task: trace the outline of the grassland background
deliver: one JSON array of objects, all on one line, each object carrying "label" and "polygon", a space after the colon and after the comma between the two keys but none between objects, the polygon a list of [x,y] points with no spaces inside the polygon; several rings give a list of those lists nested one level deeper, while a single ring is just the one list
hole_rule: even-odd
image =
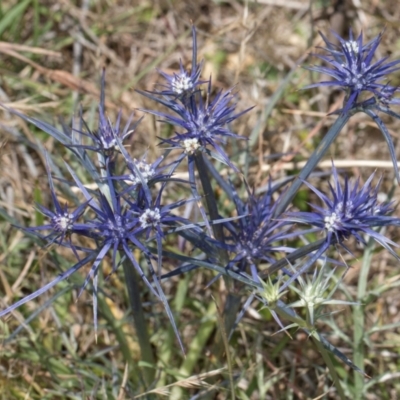
[{"label": "grassland background", "polygon": [[[1,0],[0,5],[0,103],[57,125],[61,119],[69,122],[80,104],[89,122],[96,118],[101,70],[106,66],[108,115],[113,119],[120,108],[125,120],[134,109],[155,107],[153,103],[137,94],[133,89],[152,90],[160,78],[157,68],[170,73],[178,68],[180,58],[187,64],[191,58],[191,22],[197,27],[199,57],[205,60],[203,77],[211,75],[216,89],[226,89],[236,84],[239,110],[256,106],[235,125],[235,132],[248,137],[258,122],[261,127],[251,142],[250,182],[257,187],[265,185],[269,171],[277,178],[291,174],[301,161],[307,158],[334,118],[326,115],[344,99],[342,93],[323,90],[299,91],[313,78],[307,70],[297,68],[268,118],[264,118],[279,86],[300,61],[315,62],[307,54],[322,42],[316,33],[319,29],[330,37],[330,28],[345,36],[350,27],[371,39],[386,27],[379,53],[395,59],[400,57],[400,9],[396,0],[308,1],[303,0],[217,1],[121,1],[103,0],[83,1]],[[334,398],[322,359],[303,332],[291,332],[293,340],[283,333],[272,335],[279,329],[267,312],[254,305],[246,314],[229,345],[228,356],[214,357],[213,346],[221,331],[215,300],[222,303],[227,292],[221,282],[204,289],[213,275],[207,271],[192,273],[163,283],[173,308],[188,354],[185,359],[180,352],[163,311],[143,288],[142,296],[157,358],[156,386],[146,387],[142,378],[143,366],[140,362],[140,351],[132,324],[122,270],[106,282],[100,304],[99,335],[96,343],[93,327],[91,295],[88,291],[77,300],[78,286],[84,276],[78,274],[0,321],[0,399],[119,399],[146,398],[197,399],[206,391],[215,399],[299,399]],[[40,146],[44,146],[52,155],[70,162],[69,153],[47,135],[3,110],[0,114],[0,206],[4,211],[0,217],[0,308],[4,307],[38,288],[72,263],[74,258],[64,249],[45,249],[10,224],[14,223],[26,226],[43,223],[33,206],[35,200],[49,206],[49,193]],[[365,370],[372,378],[366,399],[400,399],[399,320],[400,295],[396,286],[400,278],[399,265],[385,252],[376,252],[373,257],[366,310],[366,329],[377,329],[368,336]],[[366,176],[376,168],[384,174],[382,191],[390,189],[393,178],[388,151],[377,128],[362,114],[352,119],[330,151],[330,156],[351,174]],[[165,133],[153,117],[146,114],[132,141],[130,150],[133,156],[141,156],[145,148],[153,161],[158,154],[157,137]],[[351,359],[353,327],[351,308],[344,308],[335,318],[338,329],[322,327],[332,342]],[[341,291],[350,297],[355,296],[361,259],[352,260]],[[348,386],[349,398],[354,378],[348,368],[336,362],[339,373]],[[387,125],[397,144],[400,122],[388,119]],[[298,205],[307,200],[307,192],[301,192],[297,199]],[[278,160],[267,156],[297,151]],[[320,167],[324,172],[330,168],[328,156]],[[171,189],[170,195],[179,198],[186,194]],[[395,242],[400,235],[395,231],[388,233]],[[220,198],[227,213],[233,209]],[[233,398],[229,388],[232,379],[235,387]],[[28,324],[25,319],[34,313],[35,317]],[[143,393],[152,389],[157,393],[151,396]],[[104,276],[111,266],[105,261]],[[399,74],[391,83],[400,84]],[[165,264],[166,271],[175,267],[171,264]]]}]

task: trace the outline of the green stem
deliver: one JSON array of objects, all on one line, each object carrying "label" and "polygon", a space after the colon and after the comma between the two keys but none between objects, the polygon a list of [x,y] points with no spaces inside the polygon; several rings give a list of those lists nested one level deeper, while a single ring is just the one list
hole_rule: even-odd
[{"label": "green stem", "polygon": [[[370,269],[374,246],[374,241],[370,240],[365,250],[358,283],[357,300],[358,304],[353,307],[354,335],[354,364],[362,370],[364,366],[364,328],[365,320],[364,315],[365,307],[363,303],[366,297],[367,281]],[[354,400],[362,400],[364,393],[364,376],[361,374],[355,371],[354,376],[355,381],[354,396]]]},{"label": "green stem", "polygon": [[[140,297],[140,292],[136,273],[129,260],[125,259],[123,262],[123,266],[126,284],[129,298],[132,310],[134,324],[141,351],[141,359],[148,364],[155,366],[155,359],[148,332]],[[145,367],[144,370],[144,378],[147,385],[151,385],[154,381],[156,369]]]}]

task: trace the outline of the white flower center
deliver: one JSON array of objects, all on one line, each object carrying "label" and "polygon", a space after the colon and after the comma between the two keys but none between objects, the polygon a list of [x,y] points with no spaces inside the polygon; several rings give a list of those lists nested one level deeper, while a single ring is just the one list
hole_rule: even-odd
[{"label": "white flower center", "polygon": [[115,138],[106,137],[100,136],[100,140],[102,144],[104,150],[117,149],[119,149]]},{"label": "white flower center", "polygon": [[65,214],[61,216],[56,216],[58,217],[54,218],[54,223],[59,231],[68,231],[72,229],[73,227],[73,215],[71,214],[65,213]]},{"label": "white flower center", "polygon": [[345,45],[349,52],[353,52],[354,54],[358,54],[360,49],[357,41],[350,40],[345,42]]},{"label": "white flower center", "polygon": [[[153,176],[155,174],[155,170],[151,167],[151,164],[149,164],[144,161],[139,161],[139,162],[135,160],[135,164],[137,168],[140,172],[144,181],[147,183]],[[135,185],[141,183],[141,181],[140,177],[130,173],[129,177],[130,179]]]},{"label": "white flower center", "polygon": [[145,210],[139,219],[141,226],[144,229],[148,227],[156,227],[159,223],[161,219],[160,209],[156,208],[154,210],[150,209]]},{"label": "white flower center", "polygon": [[196,152],[196,151],[200,146],[199,142],[197,138],[193,138],[191,139],[187,139],[183,140],[183,145],[184,151],[188,154],[192,154]]},{"label": "white flower center", "polygon": [[182,75],[175,75],[173,79],[172,80],[171,84],[173,92],[178,93],[176,94],[181,94],[193,88],[193,84],[191,78],[189,77],[185,74],[180,74]]},{"label": "white flower center", "polygon": [[325,225],[325,229],[326,229],[330,232],[334,231],[336,222],[338,222],[340,218],[339,217],[334,211],[331,215],[325,217],[324,219]]}]

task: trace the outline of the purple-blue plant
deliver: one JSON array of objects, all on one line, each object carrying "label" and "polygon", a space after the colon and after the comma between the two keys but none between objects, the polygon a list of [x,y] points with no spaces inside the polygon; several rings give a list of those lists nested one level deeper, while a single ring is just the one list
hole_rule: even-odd
[{"label": "purple-blue plant", "polygon": [[251,109],[236,113],[235,97],[230,90],[224,93],[221,90],[212,100],[212,88],[210,79],[208,85],[206,96],[206,100],[204,100],[200,91],[194,94],[181,104],[175,103],[173,111],[177,114],[176,116],[162,112],[151,110],[147,111],[161,118],[163,122],[169,123],[183,130],[181,133],[177,132],[172,138],[162,139],[162,143],[167,145],[171,148],[177,148],[183,150],[184,155],[191,156],[198,152],[208,152],[209,147],[216,152],[215,156],[231,167],[236,171],[238,171],[220,144],[224,144],[226,138],[230,137],[238,139],[246,139],[231,131],[229,124]]},{"label": "purple-blue plant", "polygon": [[181,60],[180,59],[179,73],[174,73],[171,75],[167,74],[160,70],[157,71],[167,80],[166,84],[159,84],[164,89],[160,91],[157,90],[151,93],[164,96],[164,98],[173,102],[179,99],[186,99],[192,95],[196,91],[198,86],[206,82],[201,80],[200,79],[203,62],[198,63],[197,58],[197,36],[195,27],[192,25],[192,63],[191,70],[189,71],[185,69]]},{"label": "purple-blue plant", "polygon": [[360,243],[366,245],[366,237],[371,237],[391,253],[396,259],[400,260],[393,248],[400,246],[379,232],[379,228],[390,226],[400,226],[400,219],[390,215],[394,211],[392,202],[382,203],[378,202],[378,193],[380,185],[380,179],[374,187],[372,183],[375,173],[370,176],[363,186],[358,178],[352,185],[346,175],[343,185],[333,164],[332,171],[333,184],[329,183],[330,195],[325,194],[307,182],[303,182],[323,201],[323,206],[311,205],[314,211],[308,212],[303,211],[293,212],[287,212],[284,217],[293,222],[310,225],[312,227],[309,232],[322,233],[325,237],[323,244],[295,274],[282,286],[282,290],[301,274],[308,270],[311,266],[321,255],[325,253],[332,244],[337,244],[350,251],[344,242],[352,236]]},{"label": "purple-blue plant", "polygon": [[[305,181],[352,115],[361,111],[373,118],[385,136],[399,183],[400,179],[395,151],[390,135],[378,112],[400,118],[390,107],[400,103],[395,96],[397,88],[381,81],[399,68],[400,61],[387,62],[385,58],[373,62],[381,35],[364,45],[362,36],[345,40],[337,36],[340,45],[335,46],[322,35],[328,55],[316,55],[328,65],[309,69],[332,76],[332,80],[307,86],[337,86],[346,91],[346,100],[338,118],[321,142],[292,186],[274,201],[272,178],[264,195],[256,196],[243,179],[247,195],[246,202],[240,199],[232,184],[212,166],[208,156],[223,162],[235,171],[240,172],[224,147],[228,138],[246,139],[233,131],[232,122],[251,109],[240,112],[236,111],[236,96],[232,90],[215,92],[211,80],[201,81],[202,62],[197,62],[197,35],[193,26],[192,64],[189,72],[180,61],[179,72],[170,75],[160,71],[166,82],[160,89],[150,92],[139,92],[165,107],[167,112],[151,109],[145,110],[176,129],[172,136],[160,139],[160,144],[166,147],[164,154],[152,162],[147,162],[147,152],[143,151],[135,160],[124,142],[136,128],[138,123],[132,123],[133,113],[125,125],[121,124],[122,112],[118,113],[115,124],[110,121],[105,109],[105,74],[102,75],[100,104],[96,129],[91,129],[80,112],[79,126],[64,126],[61,131],[47,123],[10,110],[49,134],[72,152],[74,163],[78,161],[97,188],[90,191],[81,180],[82,170],[66,166],[79,192],[77,198],[84,197],[72,212],[58,201],[50,169],[50,157],[46,156],[48,176],[54,211],[40,205],[36,207],[50,220],[43,225],[25,229],[49,243],[71,248],[77,259],[76,264],[41,288],[0,312],[0,317],[43,293],[87,264],[91,265],[80,292],[92,281],[94,322],[97,330],[97,303],[98,279],[102,261],[110,256],[113,274],[123,264],[129,295],[135,285],[127,277],[135,270],[149,289],[164,306],[180,344],[183,348],[171,310],[161,285],[161,280],[202,266],[224,275],[234,277],[240,285],[248,285],[253,291],[246,305],[251,303],[260,289],[264,291],[263,302],[270,307],[279,324],[283,327],[274,309],[299,321],[295,312],[284,304],[282,291],[321,258],[326,260],[326,252],[333,245],[341,246],[350,251],[345,241],[351,237],[364,244],[367,237],[373,238],[398,259],[394,248],[399,246],[379,232],[380,228],[400,224],[400,219],[392,217],[393,204],[378,202],[379,183],[373,187],[373,174],[362,187],[358,180],[353,184],[346,176],[343,185],[333,165],[333,182],[327,195]],[[303,182],[321,199],[323,206],[312,205],[312,212],[284,212]],[[193,256],[164,250],[164,242],[168,234],[179,235],[192,246]],[[236,217],[226,219],[215,194],[215,186],[219,187],[236,206]],[[196,200],[205,223],[193,222],[179,215],[178,208]],[[167,198],[170,182],[190,183],[192,199],[182,196],[179,200]],[[318,233],[324,235],[321,241],[295,249],[292,240],[307,233]],[[308,256],[307,260],[293,273],[287,270],[275,280],[275,273],[289,263]],[[174,270],[162,276],[162,264],[168,256],[182,262]],[[188,164],[189,182],[174,178],[177,168],[186,159]],[[291,230],[294,223],[311,225],[308,230]],[[79,237],[92,244],[86,248],[80,246]],[[341,352],[324,342],[326,347],[337,356]],[[203,196],[198,195],[197,180],[201,181]],[[339,355],[347,364],[356,369],[345,356]],[[170,156],[174,149],[180,152],[176,158]],[[217,181],[216,186],[211,184],[210,174]],[[137,259],[135,249],[141,253],[141,260]],[[260,263],[270,265],[261,270]],[[365,100],[363,93],[370,93]],[[207,205],[207,216],[203,202]]]},{"label": "purple-blue plant", "polygon": [[[65,246],[70,247],[78,259],[79,259],[76,248],[72,241],[72,235],[87,234],[87,226],[79,222],[89,203],[86,202],[80,205],[72,211],[69,210],[67,204],[62,205],[59,201],[56,195],[54,184],[51,174],[49,163],[49,157],[47,153],[45,154],[46,162],[46,167],[52,202],[54,207],[54,212],[40,204],[36,204],[37,209],[45,216],[49,219],[48,223],[40,226],[24,228],[28,232],[33,233],[45,241],[50,245],[54,243]],[[49,232],[46,236],[39,233],[43,231],[47,231]]]},{"label": "purple-blue plant", "polygon": [[367,44],[363,44],[363,37],[362,33],[355,40],[351,30],[347,41],[334,32],[332,32],[338,41],[338,45],[331,43],[321,32],[320,34],[326,45],[324,49],[329,55],[317,54],[313,55],[324,61],[328,66],[317,66],[307,67],[307,69],[331,76],[332,80],[320,82],[307,86],[307,88],[323,86],[337,86],[346,91],[346,96],[345,105],[342,112],[346,112],[356,106],[359,97],[362,92],[368,92],[374,96],[387,98],[387,94],[396,91],[396,88],[380,82],[391,73],[400,69],[397,65],[400,63],[400,59],[386,63],[387,57],[382,58],[374,62],[373,60],[376,55],[376,51],[382,39],[382,33],[380,34]]},{"label": "purple-blue plant", "polygon": [[282,253],[290,253],[293,249],[283,244],[286,240],[295,237],[298,233],[288,232],[291,227],[292,223],[282,220],[273,218],[273,213],[277,203],[273,199],[273,194],[270,179],[268,188],[264,195],[258,196],[246,185],[248,199],[244,203],[234,190],[233,200],[235,204],[237,215],[237,220],[227,221],[222,224],[228,233],[226,237],[226,243],[222,246],[235,256],[228,263],[227,268],[236,268],[245,273],[249,267],[253,280],[258,281],[258,265],[262,262],[272,264],[276,261],[275,254]]},{"label": "purple-blue plant", "polygon": [[[394,145],[388,130],[377,112],[381,111],[396,118],[400,118],[400,114],[395,113],[390,109],[389,105],[396,105],[400,102],[393,97],[397,89],[388,83],[379,83],[389,74],[399,69],[400,59],[386,64],[386,58],[381,59],[374,63],[372,61],[376,50],[381,40],[382,34],[378,36],[364,46],[362,34],[355,40],[350,30],[350,40],[345,40],[335,33],[332,33],[339,39],[339,45],[337,46],[330,42],[325,36],[321,34],[327,46],[325,50],[330,54],[326,55],[315,54],[329,65],[323,67],[317,66],[305,67],[314,71],[329,75],[334,79],[305,86],[308,88],[322,86],[337,86],[346,91],[345,104],[343,108],[333,113],[339,114],[339,118],[335,121],[305,165],[299,175],[299,179],[294,182],[282,198],[281,204],[276,209],[276,216],[284,212],[295,196],[303,181],[307,179],[350,118],[357,112],[364,112],[373,119],[382,133],[387,144],[394,168],[396,178],[400,185],[400,173],[397,163],[397,159]],[[362,92],[373,94],[368,98],[357,102]]]},{"label": "purple-blue plant", "polygon": [[[105,105],[105,70],[103,70],[101,81],[101,97],[98,109],[98,125],[96,129],[90,129],[90,128],[83,117],[81,109],[80,114],[79,127],[72,129],[71,135],[74,136],[79,135],[80,137],[79,144],[74,143],[71,147],[78,147],[93,151],[100,154],[104,157],[104,161],[109,158],[114,156],[115,152],[119,150],[118,140],[122,142],[133,133],[140,122],[140,118],[137,122],[132,123],[133,113],[129,117],[123,129],[121,126],[121,119],[122,113],[121,109],[118,113],[115,124],[114,125],[106,114]],[[83,138],[87,138],[93,143],[89,144],[82,144]]]},{"label": "purple-blue plant", "polygon": [[[167,175],[161,173],[167,166],[160,166],[164,158],[163,156],[160,157],[152,163],[148,163],[146,160],[146,154],[139,160],[130,160],[126,165],[129,173],[118,177],[120,179],[130,182],[130,189],[132,190],[137,188],[137,186],[141,184],[141,177],[147,185],[151,185],[153,183],[157,181],[165,180],[167,177]],[[140,175],[139,175],[136,171],[140,171]]]}]

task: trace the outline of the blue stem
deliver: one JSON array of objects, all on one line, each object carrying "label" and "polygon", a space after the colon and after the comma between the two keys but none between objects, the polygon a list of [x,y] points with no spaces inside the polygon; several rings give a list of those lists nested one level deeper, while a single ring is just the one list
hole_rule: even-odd
[{"label": "blue stem", "polygon": [[308,177],[315,168],[327,151],[329,147],[338,135],[353,114],[353,111],[340,115],[340,116],[331,127],[314,152],[300,173],[287,192],[284,193],[278,205],[275,210],[274,215],[275,218],[283,213],[292,201],[301,185]]},{"label": "blue stem", "polygon": [[[155,359],[152,347],[150,341],[150,339],[140,297],[140,291],[137,279],[136,272],[128,259],[122,262],[124,271],[126,284],[133,317],[134,325],[140,348],[142,360],[151,365],[155,365]],[[144,370],[144,379],[149,387],[154,381],[156,369],[147,367]]]},{"label": "blue stem", "polygon": [[[196,153],[194,158],[201,182],[211,221],[219,219],[218,205],[216,200],[208,173],[208,170],[202,153]],[[221,335],[226,334],[226,332],[230,332],[235,322],[236,316],[240,308],[241,296],[236,293],[238,289],[235,281],[226,276],[226,283],[229,291],[224,305],[223,316],[225,328],[225,332],[221,332]],[[216,240],[225,243],[223,228],[222,224],[213,224],[212,227]],[[224,349],[223,343],[221,341],[222,337],[219,337],[214,345],[213,354],[217,359],[221,356]],[[219,252],[220,260],[224,265],[227,265],[229,258],[226,250],[220,248]]]},{"label": "blue stem", "polygon": [[[209,177],[203,154],[199,152],[194,155],[195,164],[198,171],[204,194],[205,199],[210,217],[212,221],[220,219],[217,203],[214,194],[213,189]],[[213,224],[212,227],[215,238],[219,241],[225,243],[223,231],[223,226],[220,224]],[[228,257],[225,250],[221,250],[220,254],[224,262],[228,262]]]}]

